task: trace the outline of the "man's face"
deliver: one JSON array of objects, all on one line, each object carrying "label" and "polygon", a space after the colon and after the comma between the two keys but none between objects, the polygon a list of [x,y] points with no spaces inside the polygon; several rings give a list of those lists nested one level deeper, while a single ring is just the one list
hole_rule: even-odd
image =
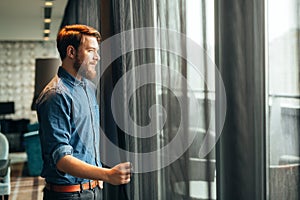
[{"label": "man's face", "polygon": [[82,38],[82,42],[78,49],[76,56],[76,61],[75,59],[74,67],[77,71],[79,76],[81,76],[91,80],[95,78],[97,74],[96,73],[96,67],[97,63],[100,59],[100,57],[98,53],[99,47],[99,45],[96,38],[92,36],[88,36],[84,35]]}]

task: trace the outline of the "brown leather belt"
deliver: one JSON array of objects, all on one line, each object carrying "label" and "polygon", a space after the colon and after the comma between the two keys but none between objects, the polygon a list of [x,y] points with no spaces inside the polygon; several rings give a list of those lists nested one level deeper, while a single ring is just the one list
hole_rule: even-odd
[{"label": "brown leather belt", "polygon": [[45,187],[48,189],[48,190],[56,192],[79,192],[84,190],[93,189],[98,186],[100,187],[99,181],[96,181],[94,180],[86,183],[74,185],[56,185],[48,183],[47,182]]}]

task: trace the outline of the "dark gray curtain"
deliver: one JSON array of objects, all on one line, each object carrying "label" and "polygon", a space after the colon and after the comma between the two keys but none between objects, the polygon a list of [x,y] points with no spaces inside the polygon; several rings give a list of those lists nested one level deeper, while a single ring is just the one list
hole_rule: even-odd
[{"label": "dark gray curtain", "polygon": [[[149,123],[148,110],[154,104],[155,96],[155,91],[152,85],[145,85],[144,87],[138,88],[132,96],[129,91],[134,87],[136,81],[141,78],[150,79],[155,75],[149,71],[141,77],[139,76],[134,76],[127,78],[126,73],[136,67],[147,63],[148,62],[154,62],[153,50],[140,50],[138,49],[130,52],[127,52],[116,60],[111,66],[111,74],[113,87],[119,81],[121,77],[125,77],[121,82],[122,92],[118,94],[118,102],[112,102],[112,106],[117,107],[120,112],[124,114],[123,122],[126,127],[127,121],[126,115],[127,116],[131,117],[134,122],[140,126],[143,126]],[[131,29],[142,27],[153,26],[152,6],[150,1],[116,1],[112,0],[110,8],[106,3],[102,3],[103,9],[110,9],[111,22],[110,29],[113,34],[118,34]],[[154,184],[157,179],[157,172],[150,172],[148,173],[140,173],[134,174],[132,179],[129,185],[116,187],[110,185],[105,195],[107,199],[157,199],[157,190],[158,185]],[[128,136],[121,128],[113,125],[117,127],[114,133],[109,133],[110,137],[113,135],[118,146],[130,152],[147,152],[156,147],[156,142],[154,138],[144,139],[139,139],[138,137],[134,137],[134,131]],[[129,35],[133,38],[124,38],[121,36],[119,44],[116,44],[116,48],[123,50],[129,47],[135,49],[134,35]],[[120,153],[121,160],[128,160],[129,158],[125,155]],[[125,189],[122,192],[115,192],[121,188]],[[137,160],[131,160],[132,164],[138,162]]]},{"label": "dark gray curtain", "polygon": [[[245,1],[233,0],[226,1],[222,0],[215,0],[216,28],[216,63],[221,73],[225,86],[227,98],[227,114],[222,135],[219,142],[217,152],[217,189],[217,198],[224,200],[262,200],[267,198],[265,190],[266,164],[265,137],[266,139],[265,124],[265,80],[264,25],[264,1],[258,0],[249,0]],[[222,99],[218,98],[218,84],[217,82],[216,93],[217,124],[218,122],[218,110],[223,106]]]},{"label": "dark gray curtain", "polygon": [[[106,193],[108,199],[120,199],[124,198],[135,199],[212,199],[210,182],[215,178],[214,168],[215,162],[208,159],[200,159],[199,151],[205,132],[200,132],[200,128],[206,131],[207,125],[203,123],[201,127],[193,127],[190,119],[190,115],[203,122],[206,118],[207,96],[198,100],[201,108],[190,107],[191,100],[188,94],[196,91],[189,91],[187,84],[188,75],[186,55],[186,37],[177,37],[186,33],[186,1],[172,1],[164,0],[162,1],[102,1],[102,10],[112,9],[102,19],[109,17],[113,20],[109,25],[102,23],[101,30],[107,30],[112,35],[120,34],[114,48],[110,49],[112,54],[118,51],[124,52],[112,65],[108,70],[111,75],[111,82],[115,90],[117,84],[122,84],[122,89],[117,98],[113,100],[111,106],[119,108],[119,116],[124,115],[123,122],[125,127],[130,127],[131,119],[139,126],[145,127],[150,124],[162,128],[150,137],[143,138],[142,135],[153,134],[151,129],[147,132],[140,132],[139,128],[131,129],[130,133],[124,131],[117,122],[116,133],[109,132],[110,136],[115,134],[115,141],[121,147],[129,152],[134,152],[147,154],[166,147],[175,140],[181,140],[171,152],[157,152],[156,157],[149,160],[143,161],[136,157],[132,157],[124,152],[120,152],[121,160],[130,159],[133,163],[133,167],[139,171],[134,175],[130,184],[125,186],[125,198],[121,193],[111,192],[117,188],[110,187],[111,191]],[[196,138],[190,149],[185,146],[191,137],[195,134]],[[157,27],[154,31],[148,29],[145,33],[140,29],[148,27]],[[173,159],[174,155],[176,159],[164,166],[166,160]],[[133,32],[123,35],[124,32],[134,30],[138,29],[139,31]],[[143,71],[139,71],[144,65],[151,63]],[[149,83],[142,86],[137,85],[141,82]],[[203,80],[199,80],[199,85],[203,85]],[[179,51],[168,51],[173,48]],[[157,103],[162,109],[155,107]],[[155,170],[143,171],[150,168]],[[198,113],[197,108],[203,112]],[[205,41],[205,37],[199,36]],[[175,154],[181,151],[183,154]],[[200,23],[200,19],[195,20]],[[179,137],[178,132],[182,133]],[[202,52],[198,52],[200,56]]]},{"label": "dark gray curtain", "polygon": [[97,29],[99,29],[100,25],[100,0],[84,0],[86,1],[80,0],[71,0],[73,1],[68,1],[61,24],[61,27],[70,24],[84,24],[89,25]]},{"label": "dark gray curtain", "polygon": [[[117,97],[123,99],[124,105],[119,105],[119,108],[129,115],[135,123],[141,126],[145,126],[151,123],[156,125],[158,117],[158,112],[154,118],[149,119],[149,111],[150,107],[157,103],[161,102],[166,110],[168,118],[168,122],[158,135],[146,138],[139,138],[137,129],[132,131],[131,135],[126,135],[119,128],[117,132],[120,145],[120,135],[124,141],[123,147],[131,152],[146,153],[151,152],[167,144],[172,136],[171,127],[177,119],[173,114],[172,109],[173,108],[170,99],[171,94],[163,92],[164,97],[158,94],[157,86],[154,84],[148,84],[141,87],[137,88],[132,96],[126,93],[144,78],[145,83],[155,79],[155,73],[162,73],[149,68],[143,72],[121,81],[125,92]],[[111,15],[113,23],[112,32],[116,34],[129,30],[145,27],[153,27],[155,23],[161,22],[163,28],[169,28],[170,21],[168,19],[176,17],[176,30],[181,31],[186,28],[180,25],[185,23],[179,17],[184,17],[182,13],[186,9],[179,9],[185,2],[175,2],[167,4],[169,2],[160,1],[156,4],[152,1],[132,1],[128,2],[118,1],[111,1]],[[170,167],[161,170],[159,164],[157,163],[162,155],[158,154],[156,159],[152,164],[159,170],[147,172],[136,173],[126,190],[126,197],[130,199],[167,199],[168,197],[174,199],[174,191],[173,184],[175,176],[179,175],[183,177],[188,177],[181,174],[186,172],[185,167],[178,164],[174,164]],[[153,49],[134,49],[138,46],[146,42],[134,40],[137,36],[132,33],[130,38],[122,38],[118,48],[125,49],[129,46],[134,50],[125,54],[112,65],[113,84],[117,82],[121,76],[127,77],[127,71],[134,70],[144,64],[155,63],[155,54],[161,54],[164,62],[159,64],[170,64],[169,60],[176,59],[172,67],[177,68],[184,72],[181,61],[178,62],[176,56],[171,58],[171,54]],[[146,165],[138,160],[132,160],[135,168],[142,169]],[[113,197],[120,200],[120,194],[112,193],[107,193],[108,198]],[[161,74],[170,81],[174,81],[166,74]],[[153,16],[156,9],[158,13],[158,18]],[[167,41],[164,36],[160,41]],[[168,11],[172,8],[174,13]],[[155,40],[151,43],[155,46]],[[179,90],[183,87],[179,84]],[[125,120],[125,124],[130,123]],[[183,186],[187,187],[188,183]],[[183,194],[187,197],[189,195]]]}]

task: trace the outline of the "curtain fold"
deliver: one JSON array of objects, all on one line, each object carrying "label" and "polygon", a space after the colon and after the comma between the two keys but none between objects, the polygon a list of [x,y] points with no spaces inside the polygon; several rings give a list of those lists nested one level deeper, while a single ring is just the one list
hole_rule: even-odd
[{"label": "curtain fold", "polygon": [[[161,66],[168,66],[168,70],[160,70],[161,77],[165,82],[165,87],[161,87],[161,102],[167,113],[167,119],[163,131],[163,136],[162,145],[166,145],[172,141],[176,135],[181,122],[183,122],[183,131],[187,137],[189,137],[188,122],[189,113],[187,91],[187,87],[186,83],[171,71],[178,71],[182,77],[187,78],[187,69],[186,60],[179,56],[167,51],[159,50],[157,57]],[[189,164],[189,152],[187,151],[182,156],[169,166],[164,169],[161,174],[163,177],[165,189],[164,195],[173,199],[190,199],[189,176]],[[156,2],[157,16],[156,22],[158,27],[164,29],[177,31],[178,32],[184,34],[186,33],[186,1],[174,1],[162,0]],[[160,35],[159,42],[159,46],[169,46],[173,45],[177,48],[181,49],[182,55],[186,55],[186,48],[184,38],[172,38],[168,35]],[[179,101],[183,103],[181,105]]]},{"label": "curtain fold", "polygon": [[[226,120],[218,146],[217,153],[217,185],[218,190],[216,198],[224,200],[239,199],[248,200],[257,199],[255,200],[266,199],[265,185],[266,181],[266,160],[265,141],[266,135],[265,122],[266,118],[265,113],[265,80],[265,39],[264,24],[265,20],[264,9],[264,1],[256,0],[243,1],[233,0],[226,1],[221,0],[217,0],[215,9],[216,11],[216,63],[221,73],[225,86],[227,98],[227,109]],[[223,106],[217,90],[216,97],[218,108],[216,114],[218,122],[218,109]]]}]

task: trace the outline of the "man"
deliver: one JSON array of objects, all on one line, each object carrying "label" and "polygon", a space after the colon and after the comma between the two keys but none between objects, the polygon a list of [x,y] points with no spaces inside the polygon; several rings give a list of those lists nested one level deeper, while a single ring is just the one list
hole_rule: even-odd
[{"label": "man", "polygon": [[57,37],[57,47],[62,61],[62,65],[59,69],[57,74],[44,89],[37,101],[37,110],[40,127],[40,136],[44,163],[41,176],[45,178],[46,182],[46,186],[44,190],[44,200],[75,199],[102,199],[102,187],[103,181],[116,185],[121,184],[127,184],[130,180],[130,163],[121,163],[110,169],[102,167],[100,160],[99,145],[99,115],[95,92],[95,87],[90,80],[96,77],[96,72],[95,67],[100,58],[98,54],[100,38],[100,34],[94,28],[83,25],[69,25],[61,29]]}]

